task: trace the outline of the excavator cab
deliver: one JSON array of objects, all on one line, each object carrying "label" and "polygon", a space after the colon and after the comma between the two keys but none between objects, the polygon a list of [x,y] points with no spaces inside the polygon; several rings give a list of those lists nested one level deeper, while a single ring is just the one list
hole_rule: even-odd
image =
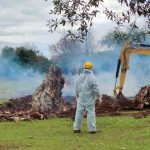
[{"label": "excavator cab", "polygon": [[[125,98],[122,92],[123,90],[123,88],[126,76],[127,70],[129,69],[129,65],[130,57],[131,53],[138,54],[146,55],[150,55],[150,45],[135,43],[130,43],[127,41],[126,41],[123,47],[119,57],[116,71],[116,77],[115,86],[113,92],[114,92],[114,96],[116,96],[116,98],[120,100],[125,99]],[[117,87],[117,82],[119,75],[119,71],[120,73],[120,81],[118,86]]]}]

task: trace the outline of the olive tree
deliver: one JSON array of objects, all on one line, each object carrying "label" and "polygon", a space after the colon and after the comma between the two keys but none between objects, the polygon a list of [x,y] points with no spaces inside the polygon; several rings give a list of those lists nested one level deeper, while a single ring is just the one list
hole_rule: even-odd
[{"label": "olive tree", "polygon": [[[145,18],[145,25],[146,23],[148,29],[150,29],[150,1],[148,0],[113,0],[119,3],[122,7],[126,7],[126,11],[119,12],[111,10],[107,5],[105,6],[104,4],[105,0],[54,0],[52,1],[53,5],[50,11],[51,18],[48,21],[48,25],[50,29],[51,33],[52,32],[56,31],[58,27],[63,26],[69,26],[73,29],[72,30],[68,29],[68,36],[72,38],[76,38],[81,40],[82,41],[84,40],[88,32],[89,28],[89,27],[93,25],[93,19],[98,16],[96,15],[99,13],[104,13],[108,19],[109,19],[116,23],[119,27],[125,25],[123,24],[129,23],[132,28],[138,28],[139,25],[136,20],[141,16]],[[131,19],[132,16],[135,16],[135,20]],[[100,12],[102,7],[104,11]],[[111,1],[107,1],[107,3],[109,2]]]}]

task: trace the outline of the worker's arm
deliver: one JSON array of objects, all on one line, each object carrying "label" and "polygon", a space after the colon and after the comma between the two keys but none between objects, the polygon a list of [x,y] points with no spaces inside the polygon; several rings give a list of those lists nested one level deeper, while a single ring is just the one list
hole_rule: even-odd
[{"label": "worker's arm", "polygon": [[78,81],[77,79],[75,86],[75,97],[78,98],[79,97],[78,86]]},{"label": "worker's arm", "polygon": [[101,96],[99,88],[99,85],[97,79],[94,77],[93,76],[92,87],[96,97],[96,100],[99,100],[100,103],[101,100]]}]

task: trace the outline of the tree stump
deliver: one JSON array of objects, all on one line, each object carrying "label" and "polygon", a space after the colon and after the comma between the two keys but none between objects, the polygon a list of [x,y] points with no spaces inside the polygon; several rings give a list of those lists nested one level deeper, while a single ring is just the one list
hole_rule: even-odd
[{"label": "tree stump", "polygon": [[48,73],[40,86],[38,87],[33,95],[32,109],[36,111],[48,112],[53,113],[53,112],[55,113],[60,112],[62,108],[62,104],[63,102],[61,97],[62,93],[61,90],[63,89],[64,85],[64,77],[62,75],[62,71],[60,67],[56,66],[51,66]]}]

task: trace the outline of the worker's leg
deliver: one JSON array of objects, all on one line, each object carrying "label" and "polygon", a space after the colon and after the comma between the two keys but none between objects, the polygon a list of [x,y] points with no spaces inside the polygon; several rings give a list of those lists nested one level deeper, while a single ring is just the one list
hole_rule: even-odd
[{"label": "worker's leg", "polygon": [[80,130],[81,128],[81,124],[84,110],[84,106],[83,108],[80,104],[77,104],[77,108],[75,116],[75,120],[73,128],[75,130]]},{"label": "worker's leg", "polygon": [[86,108],[87,112],[87,120],[88,128],[89,132],[96,131],[96,124],[95,111],[95,107],[96,106],[93,105],[89,106]]}]

